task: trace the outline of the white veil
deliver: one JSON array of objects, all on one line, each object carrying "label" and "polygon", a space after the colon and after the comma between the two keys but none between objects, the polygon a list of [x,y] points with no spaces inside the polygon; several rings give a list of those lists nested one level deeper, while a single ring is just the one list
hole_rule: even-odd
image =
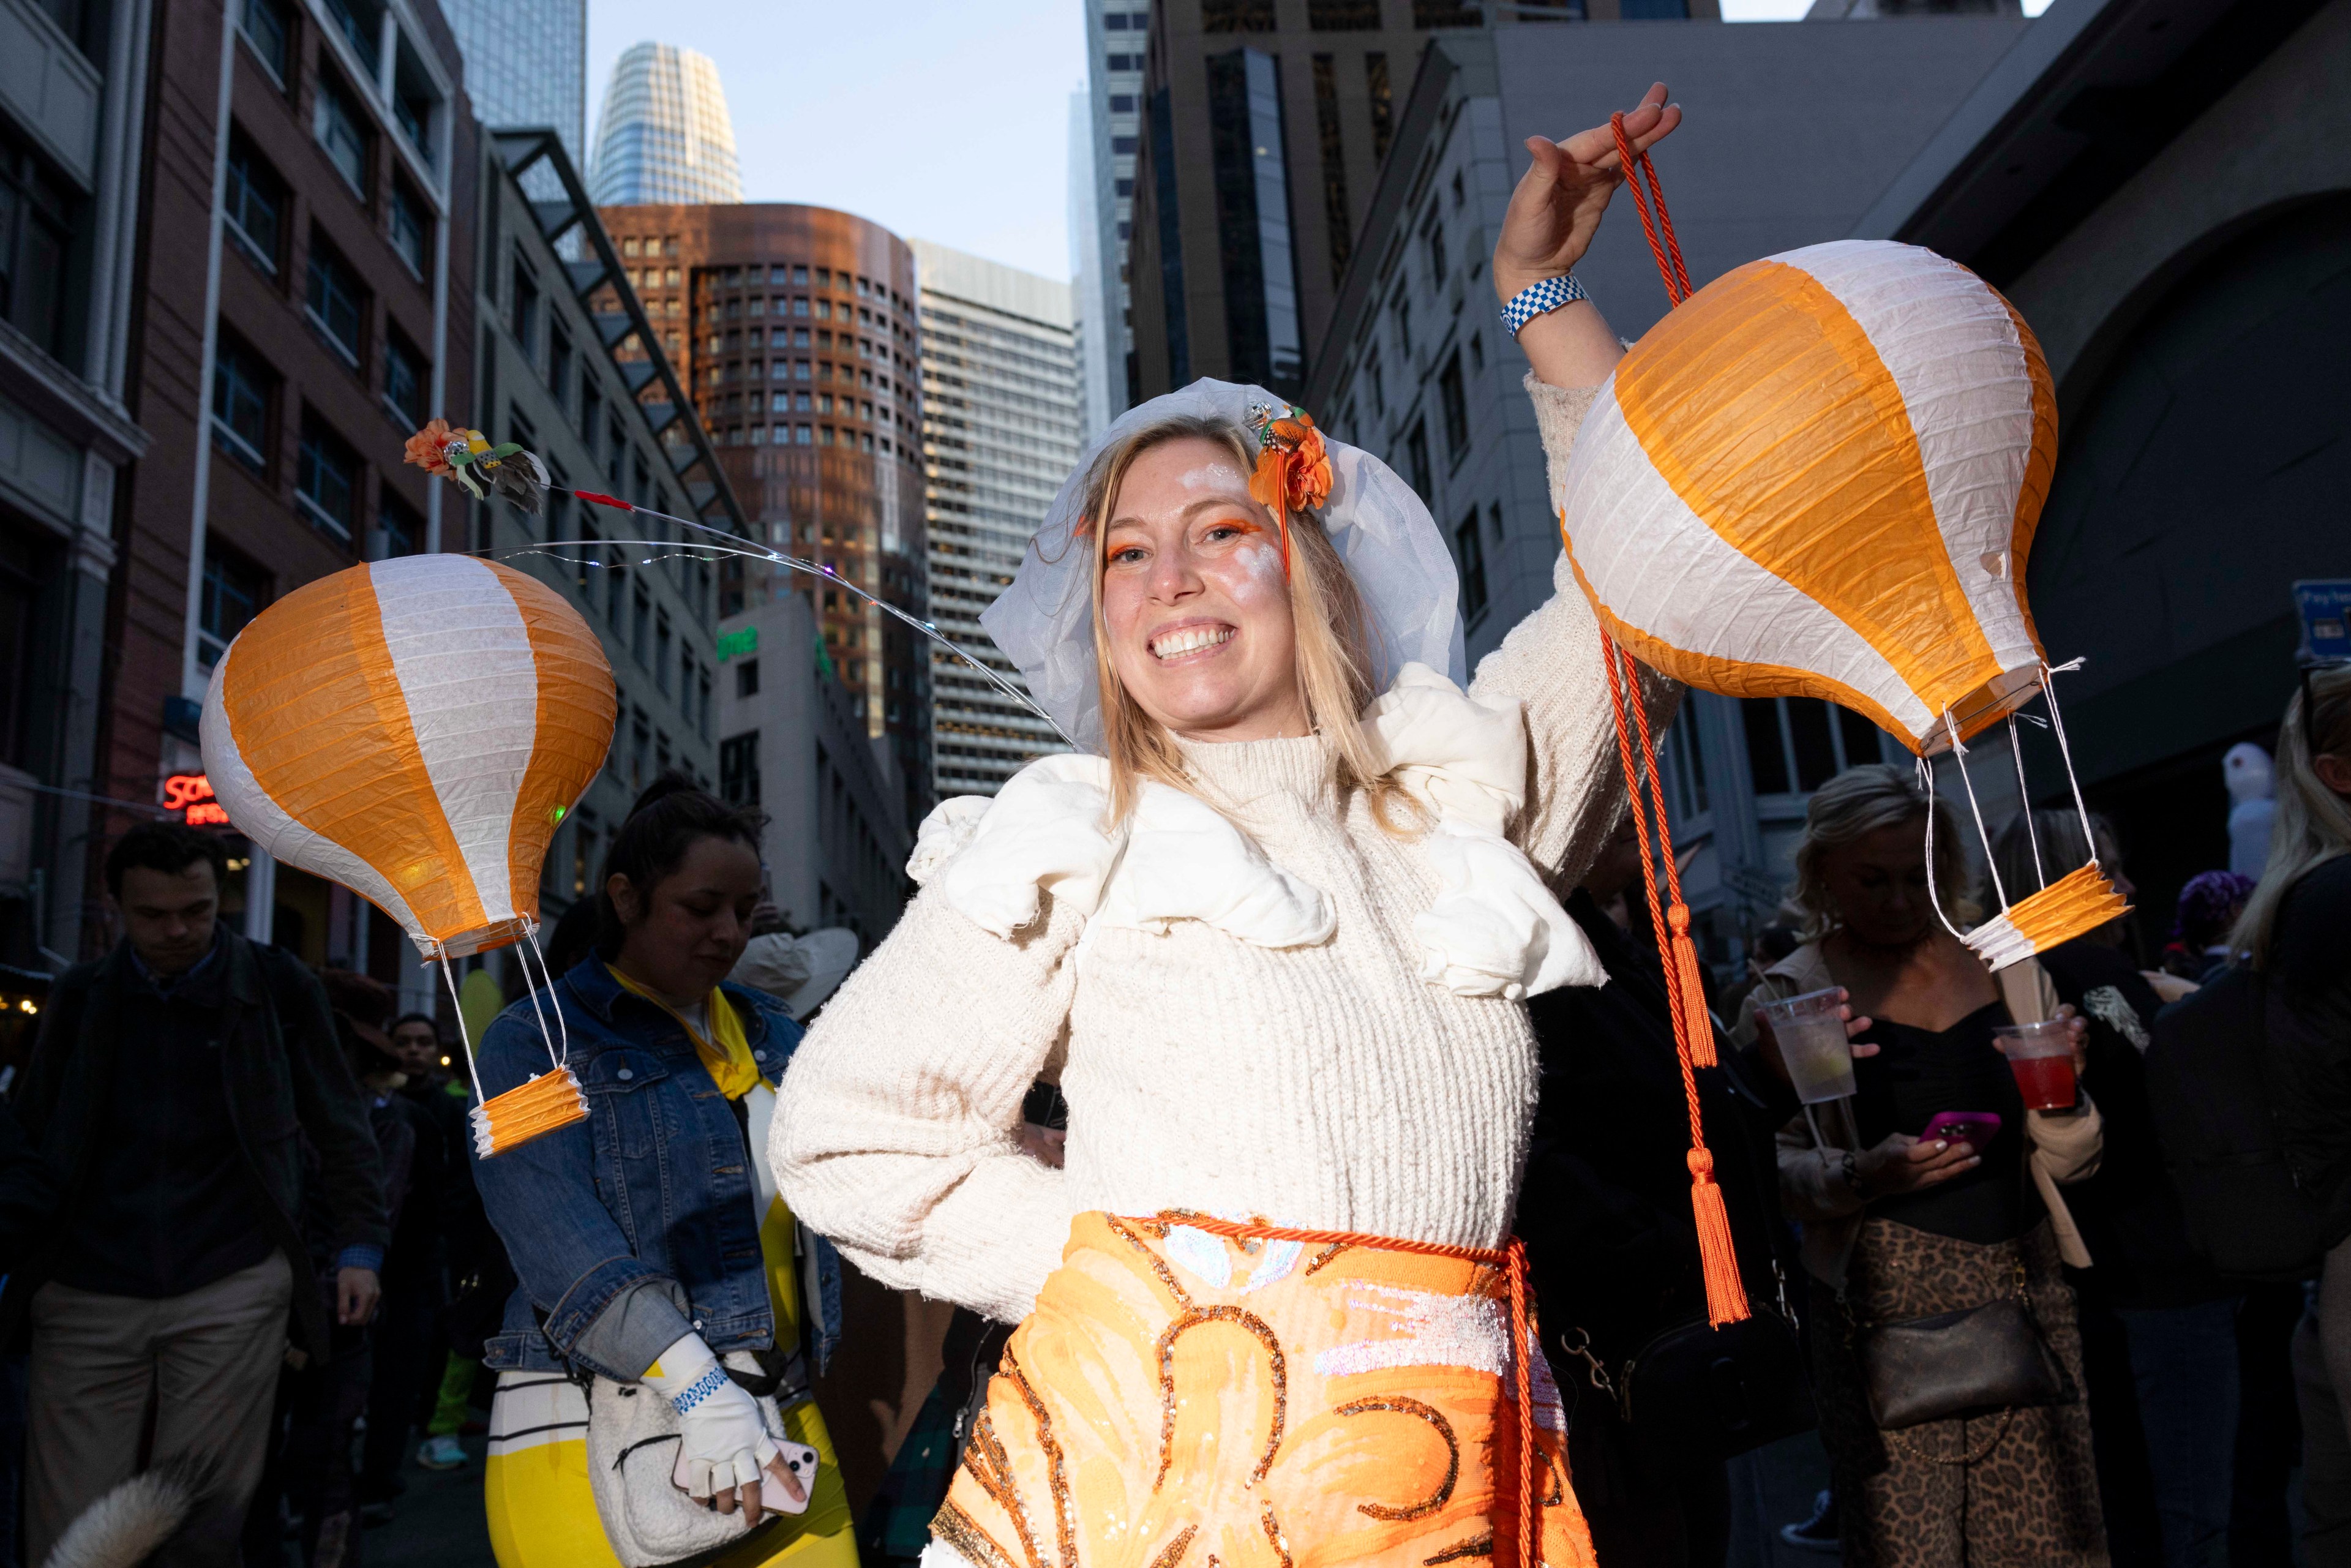
[{"label": "white veil", "polygon": [[[1103,742],[1092,622],[1091,547],[1073,534],[1083,507],[1087,477],[1103,451],[1138,428],[1175,416],[1215,417],[1249,434],[1255,408],[1286,412],[1286,401],[1259,387],[1204,379],[1128,411],[1096,438],[1059,492],[1012,582],[980,618],[987,633],[1019,668],[1037,703],[1081,747],[1098,752]],[[1373,640],[1373,688],[1383,692],[1406,663],[1423,663],[1462,685],[1467,676],[1455,564],[1426,505],[1390,468],[1371,455],[1324,435],[1333,478],[1321,514],[1324,529],[1364,598]]]}]

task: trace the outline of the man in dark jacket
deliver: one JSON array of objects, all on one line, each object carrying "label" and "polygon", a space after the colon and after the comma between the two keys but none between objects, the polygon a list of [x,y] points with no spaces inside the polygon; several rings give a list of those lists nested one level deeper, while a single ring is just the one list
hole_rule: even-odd
[{"label": "man in dark jacket", "polygon": [[0,1299],[0,1338],[30,1316],[32,1341],[26,1525],[30,1561],[45,1561],[57,1536],[96,1498],[141,1468],[190,1462],[202,1467],[204,1502],[157,1563],[233,1565],[245,1505],[258,1478],[291,1309],[309,1355],[329,1353],[325,1304],[294,1282],[310,1269],[298,1218],[303,1207],[301,1136],[311,1144],[339,1244],[335,1316],[361,1324],[373,1312],[387,1228],[377,1148],[318,979],[290,956],[234,935],[217,919],[226,857],[218,838],[175,824],[148,824],[129,831],[107,857],[106,881],[128,934],[108,957],[71,968],[56,983],[17,1106],[28,1134],[60,1176],[66,1197],[50,1234]]}]

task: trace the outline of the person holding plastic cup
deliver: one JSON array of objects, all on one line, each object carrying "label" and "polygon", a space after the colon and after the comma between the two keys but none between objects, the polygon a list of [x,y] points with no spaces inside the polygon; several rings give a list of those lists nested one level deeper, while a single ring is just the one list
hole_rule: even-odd
[{"label": "person holding plastic cup", "polygon": [[[1975,912],[1956,895],[1966,880],[1953,822],[1904,768],[1851,768],[1813,793],[1794,863],[1802,945],[1766,972],[1733,1031],[1808,1101],[1839,1100],[1851,1115],[1797,1117],[1780,1134],[1782,1202],[1803,1229],[1802,1257],[1812,1280],[1816,1388],[1848,1563],[2028,1563],[2100,1568],[2107,1561],[2073,1297],[2059,1265],[2089,1263],[2061,1189],[2095,1173],[2102,1147],[2102,1121],[2086,1092],[2063,1110],[2029,1106],[1995,1030],[2049,1022],[2077,1076],[2082,1064],[2082,1027],[2032,960],[1991,974],[1956,935]],[[1961,1335],[1996,1317],[2011,1330],[1988,1354],[1959,1350]],[[1834,1061],[1836,1023],[1852,1038],[1850,1066]],[[1882,1350],[1899,1342],[1921,1354],[1912,1361]],[[1936,862],[1928,877],[1929,810]]]}]

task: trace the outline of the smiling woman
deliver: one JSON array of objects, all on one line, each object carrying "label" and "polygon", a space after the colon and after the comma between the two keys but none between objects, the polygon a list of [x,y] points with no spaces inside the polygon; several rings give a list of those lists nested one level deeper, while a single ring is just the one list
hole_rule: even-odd
[{"label": "smiling woman", "polygon": [[[929,1568],[1038,1561],[1049,1519],[1061,1561],[1180,1568],[1241,1563],[1590,1564],[1593,1550],[1565,1465],[1565,1416],[1533,1340],[1521,1255],[1510,1236],[1536,1081],[1525,998],[1603,977],[1591,947],[1545,883],[1573,883],[1622,808],[1614,724],[1593,612],[1572,576],[1468,678],[1452,559],[1426,507],[1396,475],[1261,388],[1203,381],[1116,421],[1055,499],[1015,580],[982,621],[1046,713],[1091,753],[1041,758],[989,799],[948,800],[924,824],[909,873],[924,886],[885,943],[836,995],[792,1066],[768,1150],[782,1194],[873,1279],[1019,1323],[933,1528]],[[1594,308],[1564,283],[1607,204],[1616,154],[1606,127],[1544,148],[1513,203],[1494,267],[1535,371],[1528,385],[1556,478],[1617,345]],[[1040,1075],[1057,1079],[1071,1110],[1063,1166],[1040,1163],[1017,1140],[1024,1094]],[[1644,146],[1679,121],[1658,87],[1624,123]],[[1665,714],[1673,688],[1656,681],[1636,695]]]}]

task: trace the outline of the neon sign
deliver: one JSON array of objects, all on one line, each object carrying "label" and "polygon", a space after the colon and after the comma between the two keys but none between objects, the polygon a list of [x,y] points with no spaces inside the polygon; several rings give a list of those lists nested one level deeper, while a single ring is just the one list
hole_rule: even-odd
[{"label": "neon sign", "polygon": [[165,779],[163,788],[163,804],[167,810],[184,811],[184,821],[191,826],[229,826],[229,820],[225,809],[217,801],[207,777],[202,774],[175,774]]}]

